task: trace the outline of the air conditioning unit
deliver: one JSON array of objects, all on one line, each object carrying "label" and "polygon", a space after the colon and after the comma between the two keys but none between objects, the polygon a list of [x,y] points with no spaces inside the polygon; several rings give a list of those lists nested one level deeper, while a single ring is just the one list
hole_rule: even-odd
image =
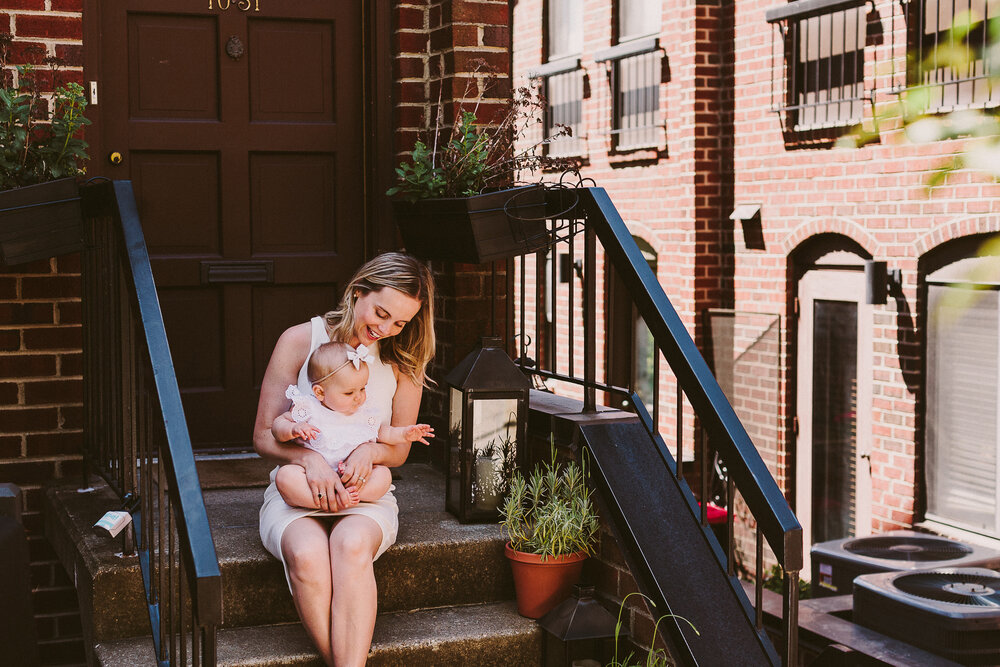
[{"label": "air conditioning unit", "polygon": [[840,539],[816,544],[811,549],[811,590],[814,597],[851,594],[853,579],[860,575],[872,573],[945,567],[1000,567],[1000,551],[934,535],[905,530],[900,530],[866,537]]},{"label": "air conditioning unit", "polygon": [[863,626],[965,665],[1000,665],[1000,571],[983,568],[939,568],[930,570],[871,574],[859,576],[854,583],[853,622]]}]

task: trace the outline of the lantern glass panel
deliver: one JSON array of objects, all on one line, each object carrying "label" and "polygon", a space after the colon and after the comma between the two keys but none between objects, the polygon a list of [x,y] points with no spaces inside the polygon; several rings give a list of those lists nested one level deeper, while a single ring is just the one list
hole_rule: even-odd
[{"label": "lantern glass panel", "polygon": [[449,468],[447,477],[449,486],[447,497],[456,503],[461,496],[461,482],[462,478],[461,467],[461,458],[460,454],[463,436],[463,406],[464,402],[463,392],[453,387],[450,390],[450,409],[449,440],[450,454],[448,458]]},{"label": "lantern glass panel", "polygon": [[504,484],[504,462],[508,447],[516,447],[518,399],[514,398],[473,400],[473,423],[472,446],[475,464],[473,475],[473,504],[477,510],[496,510],[501,498],[501,491]]}]

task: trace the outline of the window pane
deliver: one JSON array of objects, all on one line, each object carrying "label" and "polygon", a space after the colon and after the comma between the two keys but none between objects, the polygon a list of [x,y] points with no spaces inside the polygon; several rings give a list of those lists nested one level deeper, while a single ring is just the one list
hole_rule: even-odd
[{"label": "window pane", "polygon": [[796,129],[836,126],[859,122],[863,114],[864,80],[864,51],[866,27],[866,7],[860,7],[808,18],[791,24],[792,54],[794,61],[790,69],[793,108],[797,111]]},{"label": "window pane", "polygon": [[615,127],[613,131],[616,136],[616,148],[621,149],[655,146],[658,138],[657,129],[659,122],[659,91],[661,52],[653,51],[623,58],[615,64],[616,70],[615,77],[617,93]]},{"label": "window pane", "polygon": [[[914,62],[919,66],[911,79],[911,84],[930,87],[930,110],[944,110],[957,107],[980,106],[995,106],[1000,104],[1000,88],[990,81],[990,61],[982,56],[992,40],[984,22],[973,27],[964,41],[956,41],[951,33],[955,17],[969,13],[976,18],[988,20],[996,16],[995,5],[984,0],[924,0],[916,29]],[[959,28],[965,30],[964,20]]]},{"label": "window pane", "polygon": [[[547,153],[551,156],[566,156],[583,154],[585,147],[581,137],[582,127],[583,83],[583,69],[578,69],[547,77],[545,84],[547,106],[545,136],[550,141],[547,145]],[[561,126],[568,128],[570,134],[565,134],[565,130]],[[551,138],[559,133],[559,137]]]},{"label": "window pane", "polygon": [[929,289],[927,396],[927,459],[928,513],[970,527],[996,533],[998,529],[997,506],[998,297],[997,291],[983,291],[932,285]]},{"label": "window pane", "polygon": [[817,542],[846,537],[855,534],[856,509],[855,505],[857,400],[858,307],[855,302],[816,300],[814,304],[813,382],[812,455],[812,541]]},{"label": "window pane", "polygon": [[618,42],[640,36],[659,33],[661,23],[661,0],[620,0],[618,7],[619,14],[618,21]]},{"label": "window pane", "polygon": [[547,28],[548,46],[548,59],[552,60],[567,56],[578,54],[582,51],[582,0],[548,0],[548,24]]}]

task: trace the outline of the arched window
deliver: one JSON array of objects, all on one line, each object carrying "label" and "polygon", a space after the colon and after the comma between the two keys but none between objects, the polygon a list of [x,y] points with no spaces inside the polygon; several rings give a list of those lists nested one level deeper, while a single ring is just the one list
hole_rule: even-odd
[{"label": "arched window", "polygon": [[1000,256],[979,256],[974,251],[941,266],[927,274],[926,431],[925,475],[928,519],[995,536],[1000,536],[1000,441],[998,418],[1000,370]]}]

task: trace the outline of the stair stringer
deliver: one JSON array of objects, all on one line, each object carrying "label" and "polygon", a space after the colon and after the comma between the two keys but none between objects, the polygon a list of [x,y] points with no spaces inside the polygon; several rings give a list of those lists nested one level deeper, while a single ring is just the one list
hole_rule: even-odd
[{"label": "stair stringer", "polygon": [[701,527],[697,502],[686,482],[676,479],[676,464],[664,444],[653,439],[640,421],[581,426],[579,431],[592,459],[592,475],[600,508],[615,534],[640,591],[655,602],[654,618],[674,613],[692,622],[700,635],[679,619],[665,618],[661,624],[674,659],[683,665],[728,666],[745,665],[781,665],[781,660],[764,630],[755,628],[753,608],[738,579],[727,575],[720,546],[708,527]]}]

